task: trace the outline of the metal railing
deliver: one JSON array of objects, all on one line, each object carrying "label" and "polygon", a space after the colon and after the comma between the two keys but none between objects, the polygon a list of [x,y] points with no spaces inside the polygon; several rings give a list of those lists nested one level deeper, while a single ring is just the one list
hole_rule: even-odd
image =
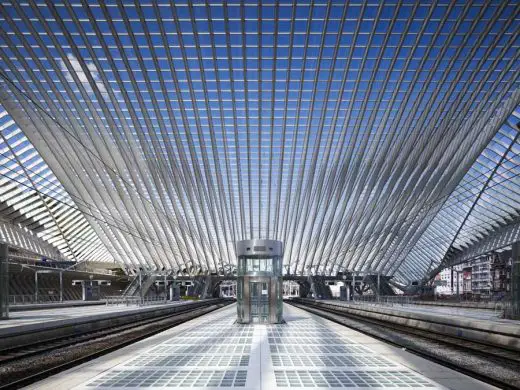
[{"label": "metal railing", "polygon": [[45,294],[39,295],[37,300],[34,294],[26,294],[24,295],[18,294],[14,295],[9,295],[8,302],[9,300],[9,305],[14,305],[44,303],[60,303],[60,295],[51,295]]},{"label": "metal railing", "polygon": [[407,305],[419,303],[418,297],[414,296],[394,295],[385,296],[369,295],[355,295],[350,302],[353,303],[373,304],[393,306],[394,305]]}]

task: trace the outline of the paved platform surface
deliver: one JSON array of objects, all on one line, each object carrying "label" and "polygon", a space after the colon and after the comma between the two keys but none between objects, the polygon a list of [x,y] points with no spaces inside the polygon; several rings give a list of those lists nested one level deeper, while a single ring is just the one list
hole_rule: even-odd
[{"label": "paved platform surface", "polygon": [[[9,313],[9,320],[0,321],[0,331],[18,327],[32,325],[47,322],[87,318],[97,315],[115,313],[120,313],[143,309],[150,309],[150,307],[165,307],[167,304],[158,304],[156,305],[148,305],[139,307],[135,305],[128,306],[124,305],[96,305],[73,307],[64,307],[47,309],[19,311]],[[168,305],[173,305],[181,303],[180,302],[169,302]]]},{"label": "paved platform surface", "polygon": [[334,388],[347,389],[376,387],[380,389],[489,389],[493,387],[342,326],[285,304],[284,315],[287,323],[280,325],[235,325],[236,305],[229,306],[169,330],[33,385],[29,389],[131,389],[140,388],[197,389],[210,388],[215,389],[232,387],[267,390],[279,388],[298,389],[321,388]]},{"label": "paved platform surface", "polygon": [[[440,306],[407,304],[403,305],[397,304],[393,305],[387,304],[379,304],[364,302],[355,303],[351,301],[350,304],[355,304],[360,306],[375,307],[379,307],[387,309],[397,310],[406,312],[436,315],[454,318],[458,317],[466,319],[472,319],[497,322],[507,324],[516,324],[520,325],[520,321],[500,318],[501,312],[498,310],[465,308],[457,307],[450,307]],[[336,300],[323,300],[323,302],[338,304],[344,304],[347,302]]]}]

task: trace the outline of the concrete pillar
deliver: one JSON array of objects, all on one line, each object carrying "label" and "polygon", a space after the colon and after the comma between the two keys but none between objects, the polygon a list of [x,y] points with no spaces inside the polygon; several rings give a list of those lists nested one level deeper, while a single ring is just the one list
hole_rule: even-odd
[{"label": "concrete pillar", "polygon": [[180,287],[175,281],[170,284],[170,301],[179,301],[180,299]]},{"label": "concrete pillar", "polygon": [[39,272],[35,271],[35,303],[38,303],[39,295],[38,278],[38,273]]},{"label": "concrete pillar", "polygon": [[165,273],[164,278],[164,295],[165,293],[164,300],[165,304],[167,301],[167,276]]},{"label": "concrete pillar", "polygon": [[9,287],[8,264],[8,244],[0,244],[0,319],[9,319]]},{"label": "concrete pillar", "polygon": [[176,301],[180,299],[180,286],[181,282],[177,283],[176,276],[174,276],[172,284],[172,290],[171,299],[172,301]]},{"label": "concrete pillar", "polygon": [[83,281],[81,282],[82,290],[82,300],[85,301],[87,300],[88,292],[88,283],[87,281]]},{"label": "concrete pillar", "polygon": [[60,302],[63,302],[63,272],[60,271],[59,273],[60,289]]},{"label": "concrete pillar", "polygon": [[[450,280],[451,286],[451,293],[453,296],[454,290],[454,268],[452,265],[451,270],[451,276]],[[457,285],[457,290],[458,288],[458,283]],[[458,296],[458,291],[457,293],[457,298]],[[458,274],[457,277],[458,278]],[[458,281],[458,279],[456,280]]]},{"label": "concrete pillar", "polygon": [[346,301],[346,286],[344,285],[342,286],[340,286],[340,294],[339,299],[343,301]]},{"label": "concrete pillar", "polygon": [[143,303],[142,285],[142,271],[140,268],[139,273],[139,289],[140,303],[138,304],[142,305]]},{"label": "concrete pillar", "polygon": [[520,318],[520,242],[517,242],[512,245],[512,258],[511,281],[511,293],[512,311],[513,318]]},{"label": "concrete pillar", "polygon": [[381,274],[378,270],[377,277],[377,300],[379,303],[380,297],[380,280]]},{"label": "concrete pillar", "polygon": [[[457,273],[456,292],[457,300],[460,300],[460,296],[459,285],[460,272],[458,270]],[[452,280],[452,285],[453,283],[453,278]],[[452,269],[453,271],[453,266]]]}]

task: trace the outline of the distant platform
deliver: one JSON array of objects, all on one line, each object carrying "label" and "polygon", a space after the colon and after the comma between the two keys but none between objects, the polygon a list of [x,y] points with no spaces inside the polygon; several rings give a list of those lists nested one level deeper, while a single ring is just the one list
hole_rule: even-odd
[{"label": "distant platform", "polygon": [[509,320],[500,318],[501,311],[497,310],[487,309],[470,308],[428,305],[416,304],[411,305],[395,305],[390,307],[404,311],[416,313],[424,313],[435,314],[443,316],[454,316],[468,318],[472,318],[480,320],[491,321],[505,323],[518,323],[520,326],[520,321]]},{"label": "distant platform", "polygon": [[284,316],[287,323],[280,325],[239,325],[235,323],[237,305],[232,305],[178,326],[115,352],[39,382],[27,388],[40,390],[73,389],[134,389],[140,387],[174,389],[235,388],[269,390],[279,388],[301,389],[318,388],[334,388],[345,389],[362,388],[394,389],[403,388],[422,389],[492,389],[493,387],[355,331],[291,306],[284,304]]},{"label": "distant platform", "polygon": [[95,301],[70,300],[68,301],[58,302],[54,302],[30,304],[9,304],[9,312],[11,313],[20,311],[37,310],[57,308],[76,307],[87,306],[91,306],[106,305],[105,300]]},{"label": "distant platform", "polygon": [[27,310],[28,311],[17,311],[9,313],[9,319],[0,321],[0,337],[7,334],[24,330],[30,331],[34,329],[39,329],[43,326],[50,327],[67,323],[76,323],[85,320],[90,320],[96,317],[100,318],[112,316],[116,313],[121,314],[129,314],[133,312],[142,311],[155,310],[159,308],[163,308],[169,305],[178,305],[184,302],[169,302],[165,304],[160,303],[153,305],[140,306],[132,305],[108,305],[68,306]]},{"label": "distant platform", "polygon": [[380,304],[369,302],[362,302],[350,301],[350,302],[335,300],[319,300],[318,302],[330,303],[340,305],[355,305],[378,308],[409,313],[425,314],[454,319],[471,319],[488,322],[490,321],[507,325],[520,325],[520,321],[500,318],[501,311],[497,310],[456,307],[413,304],[392,304]]}]

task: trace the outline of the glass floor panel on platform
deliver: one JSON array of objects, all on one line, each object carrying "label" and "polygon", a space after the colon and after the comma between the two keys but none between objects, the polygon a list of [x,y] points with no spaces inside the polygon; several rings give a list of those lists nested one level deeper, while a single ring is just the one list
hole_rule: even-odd
[{"label": "glass floor panel on platform", "polygon": [[121,363],[99,374],[76,388],[81,389],[134,389],[139,387],[172,389],[235,388],[262,389],[289,388],[293,389],[326,388],[376,388],[381,389],[414,388],[443,388],[432,380],[374,351],[368,346],[362,345],[356,338],[359,334],[290,306],[284,305],[286,324],[274,325],[241,325],[235,323],[236,306],[228,307],[190,322],[190,327],[165,338],[136,355],[130,356]]}]

